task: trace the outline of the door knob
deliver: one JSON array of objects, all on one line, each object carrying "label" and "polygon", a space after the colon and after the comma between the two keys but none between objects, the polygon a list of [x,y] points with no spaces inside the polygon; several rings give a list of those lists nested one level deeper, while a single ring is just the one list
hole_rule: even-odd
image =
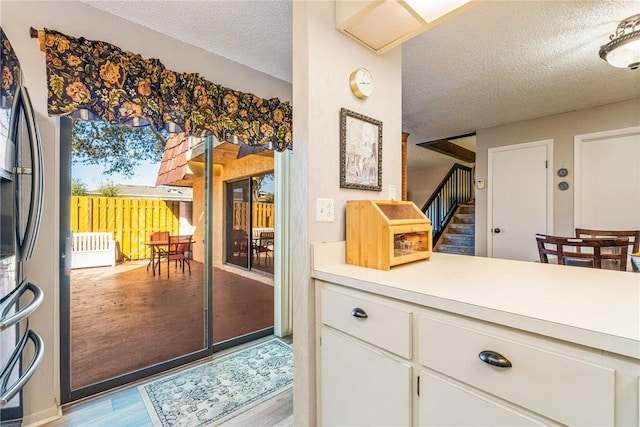
[{"label": "door knob", "polygon": [[500,228],[494,228],[493,231],[494,233],[499,234],[501,232]]}]

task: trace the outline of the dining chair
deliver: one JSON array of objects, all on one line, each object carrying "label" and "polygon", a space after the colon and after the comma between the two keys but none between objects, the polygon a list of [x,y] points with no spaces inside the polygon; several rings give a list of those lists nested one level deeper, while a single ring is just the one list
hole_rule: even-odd
[{"label": "dining chair", "polygon": [[191,275],[190,261],[192,254],[192,235],[179,235],[177,236],[169,236],[169,242],[168,249],[165,257],[167,261],[167,277],[169,277],[169,268],[171,261],[174,261],[174,268],[177,268],[178,263],[180,263],[183,274],[185,263],[188,267],[189,275]]},{"label": "dining chair", "polygon": [[261,254],[264,253],[265,255],[265,266],[269,261],[272,256],[274,245],[274,231],[261,231],[258,240],[254,245],[254,250],[257,261],[259,266],[261,263]]},{"label": "dining chair", "polygon": [[[149,243],[160,242],[168,242],[169,238],[169,231],[158,231],[156,232],[151,232],[149,236]],[[156,264],[156,255],[159,255],[159,253],[160,248],[150,244],[151,252],[151,259],[147,266],[147,272],[151,265],[155,276],[155,271],[156,267],[160,268],[159,261],[159,256],[158,257],[158,264]]]},{"label": "dining chair", "polygon": [[231,251],[233,257],[240,257],[244,258],[249,256],[248,252],[248,245],[249,237],[246,231],[240,228],[232,229],[231,236]]},{"label": "dining chair", "polygon": [[611,269],[625,271],[627,263],[627,257],[629,242],[629,238],[581,238],[542,235],[538,234],[536,238],[541,263],[549,263],[549,256],[554,256],[557,260],[557,264],[585,267]]},{"label": "dining chair", "polygon": [[[640,230],[596,230],[592,229],[576,228],[575,231],[575,236],[579,238],[604,238],[611,237],[622,238],[627,237],[629,240],[630,253],[636,253],[640,252]],[[632,270],[638,272],[640,271],[635,264],[631,263]]]}]

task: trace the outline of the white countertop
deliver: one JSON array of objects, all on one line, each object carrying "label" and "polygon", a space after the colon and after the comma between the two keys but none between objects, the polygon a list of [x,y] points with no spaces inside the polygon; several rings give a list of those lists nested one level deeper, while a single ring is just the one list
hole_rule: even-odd
[{"label": "white countertop", "polygon": [[438,253],[433,253],[430,261],[419,261],[395,267],[388,271],[344,264],[344,242],[314,244],[312,274],[313,278],[375,293],[400,300],[480,319],[640,359],[640,273],[614,271]]}]

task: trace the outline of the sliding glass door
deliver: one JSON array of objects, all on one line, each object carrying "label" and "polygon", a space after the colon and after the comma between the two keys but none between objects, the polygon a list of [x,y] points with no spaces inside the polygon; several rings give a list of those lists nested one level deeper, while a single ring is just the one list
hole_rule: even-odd
[{"label": "sliding glass door", "polygon": [[213,342],[217,349],[233,343],[242,342],[273,333],[274,317],[274,282],[273,278],[274,264],[274,193],[273,172],[255,174],[251,177],[228,181],[224,184],[225,192],[224,205],[225,265],[215,269],[213,295]]},{"label": "sliding glass door", "polygon": [[[78,152],[72,152],[70,140],[82,137],[73,122],[61,118],[61,219],[60,224],[61,246],[61,365],[62,403],[70,402],[183,364],[210,354],[212,346],[210,338],[211,268],[207,250],[210,243],[208,219],[207,182],[211,167],[207,167],[205,155],[212,145],[211,140],[168,136],[154,162],[137,163],[130,178],[110,175],[119,182],[94,181],[91,172],[101,172],[100,164],[85,168]],[[190,167],[181,168],[167,156],[170,150],[164,150],[164,144],[190,153]],[[118,131],[133,138],[140,136],[128,129]],[[184,243],[174,248],[171,242],[177,239]]]},{"label": "sliding glass door", "polygon": [[274,205],[274,173],[270,172],[235,181],[227,182],[226,187],[226,262],[250,270],[257,270],[272,275],[274,271],[274,222],[275,218]]}]

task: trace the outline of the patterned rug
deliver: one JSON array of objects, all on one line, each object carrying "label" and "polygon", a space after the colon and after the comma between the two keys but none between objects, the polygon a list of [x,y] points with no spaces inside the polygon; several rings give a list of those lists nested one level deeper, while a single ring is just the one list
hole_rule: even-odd
[{"label": "patterned rug", "polygon": [[138,387],[154,425],[165,427],[200,427],[216,425],[225,420],[292,386],[293,378],[293,352],[290,346],[277,339],[273,339],[213,360],[207,363],[143,385]]}]

